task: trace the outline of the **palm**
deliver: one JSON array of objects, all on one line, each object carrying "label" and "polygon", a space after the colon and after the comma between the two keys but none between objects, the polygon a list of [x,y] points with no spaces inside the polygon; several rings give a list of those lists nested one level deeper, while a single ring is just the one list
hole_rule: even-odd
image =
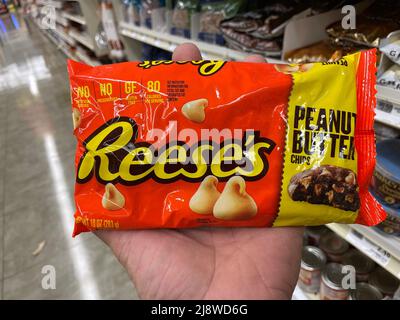
[{"label": "palm", "polygon": [[[162,299],[277,299],[290,298],[298,275],[302,238],[302,228],[277,228],[273,229],[257,228],[226,229],[156,230],[126,231],[100,231],[96,232],[112,249],[133,280],[141,298]],[[201,54],[194,45],[183,44],[176,48],[173,55],[173,60],[201,60]],[[261,56],[251,56],[244,60],[250,62],[265,62]]]},{"label": "palm", "polygon": [[102,231],[98,233],[111,247],[132,278],[141,297],[156,299],[224,299],[282,299],[290,297],[297,279],[302,238],[302,228],[253,229],[239,229],[227,228],[225,229],[203,229],[176,231],[168,230],[118,231]]}]

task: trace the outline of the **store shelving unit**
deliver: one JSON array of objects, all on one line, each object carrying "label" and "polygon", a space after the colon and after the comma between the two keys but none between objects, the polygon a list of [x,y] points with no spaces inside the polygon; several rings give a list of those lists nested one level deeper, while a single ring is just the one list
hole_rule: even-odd
[{"label": "store shelving unit", "polygon": [[[57,46],[58,50],[59,49],[70,59],[78,60],[77,58],[69,49],[64,43],[59,41],[54,35],[52,32],[43,32],[44,35]],[[39,27],[39,22],[38,24],[37,20],[33,20],[35,24]],[[53,33],[57,34],[56,32]]]},{"label": "store shelving unit", "polygon": [[[134,25],[124,22],[121,4],[120,0],[113,0],[115,14],[119,23],[119,33],[123,36],[122,40],[129,60],[141,60],[141,44],[145,43],[172,52],[178,45],[188,41],[195,43],[201,51],[204,59],[231,60],[242,60],[249,54],[225,47],[187,39],[144,27]],[[83,15],[77,15],[62,11],[61,1],[50,1],[57,9],[57,23],[65,27],[69,26],[69,21],[77,23],[86,27],[87,33],[81,33],[71,29],[68,33],[59,28],[51,32],[45,32],[54,43],[69,57],[95,66],[101,63],[84,54],[84,50],[68,50],[68,46],[82,45],[92,51],[98,56],[105,53],[96,47],[94,39],[99,22],[95,12],[97,4],[97,0],[78,0]],[[400,240],[393,237],[382,235],[373,228],[357,225],[328,224],[329,228],[370,257],[376,262],[400,279]],[[377,85],[377,92],[378,107],[376,111],[376,121],[395,128],[400,129],[400,96],[396,90]],[[281,64],[281,60],[268,58],[270,62]],[[309,299],[317,299],[317,296],[303,293]],[[42,0],[38,3],[49,4],[49,1]]]},{"label": "store shelving unit", "polygon": [[[147,43],[165,50],[172,52],[178,45],[189,41],[188,39],[176,36],[166,33],[164,33],[142,27],[137,26],[124,22],[120,22],[120,32],[122,35],[141,42]],[[189,40],[198,46],[205,59],[216,60],[242,60],[247,54],[224,47],[197,41],[193,41]]]},{"label": "store shelving unit", "polygon": [[61,9],[62,5],[62,1],[48,0],[36,0],[36,4],[39,5],[43,6],[44,5],[50,5],[57,9]]},{"label": "store shelving unit", "polygon": [[400,279],[400,240],[399,238],[381,234],[373,228],[360,225],[349,225],[332,223],[327,225],[329,228],[362,252],[399,279]]},{"label": "store shelving unit", "polygon": [[62,15],[64,18],[78,23],[82,25],[86,25],[86,21],[84,17],[80,15],[76,15],[65,12],[63,12]]},{"label": "store shelving unit", "polygon": [[91,58],[82,52],[78,50],[75,53],[75,57],[76,55],[77,59],[89,65],[96,66],[101,65],[101,63],[97,60],[95,60]]},{"label": "store shelving unit", "polygon": [[[204,59],[227,60],[242,60],[249,54],[217,45],[214,45],[198,41],[194,41],[184,38],[165,33],[160,32],[143,27],[130,24],[123,21],[119,23],[119,31],[121,35],[139,42],[149,44],[168,51],[172,52],[178,45],[189,41],[194,43],[199,47]],[[376,120],[389,126],[400,129],[400,95],[393,89],[381,86],[377,86],[377,94],[378,104],[383,102],[387,105],[391,106],[391,112],[385,111],[378,108],[376,111]],[[282,60],[271,58],[267,58],[269,62],[276,63],[283,63]],[[138,53],[131,54],[129,55],[134,61],[138,54]]]},{"label": "store shelving unit", "polygon": [[71,46],[75,46],[76,45],[76,41],[68,34],[64,32],[64,31],[57,27],[56,28],[55,30],[52,30],[63,40],[69,45]]},{"label": "store shelving unit", "polygon": [[[333,223],[326,226],[330,229],[373,260],[379,265],[384,268],[399,279],[400,279],[400,238],[384,234],[378,231],[373,228],[355,224],[351,225]],[[300,287],[296,286],[292,299],[295,300],[320,300],[319,294],[312,294],[303,291]]]},{"label": "store shelving unit", "polygon": [[[61,51],[70,59],[80,61],[93,66],[102,64],[97,60],[92,59],[87,55],[79,51],[72,52],[71,48],[67,42],[68,41],[63,41],[66,37],[65,33],[64,33],[58,29],[48,30],[44,29],[40,29],[44,35],[52,41],[57,47]],[[36,25],[40,28],[39,24],[37,20],[33,20]]]},{"label": "store shelving unit", "polygon": [[304,291],[298,286],[296,286],[292,296],[292,300],[320,300],[320,298],[319,294],[308,293]]},{"label": "store shelving unit", "polygon": [[[100,62],[86,55],[83,50],[70,50],[70,47],[82,46],[92,51],[96,57],[100,57],[108,53],[108,49],[98,48],[95,41],[95,36],[98,30],[99,20],[96,14],[97,6],[97,0],[74,0],[80,4],[82,15],[72,14],[62,10],[62,1],[48,1],[43,0],[35,2],[40,6],[51,4],[57,9],[57,24],[67,28],[71,22],[79,24],[87,28],[85,33],[72,30],[65,32],[60,26],[53,30],[42,30],[46,36],[57,45],[60,50],[70,58],[92,65],[99,65]],[[226,47],[189,39],[131,24],[124,22],[121,1],[113,0],[113,4],[116,17],[119,22],[118,29],[127,54],[128,60],[142,60],[141,48],[143,43],[148,44],[172,52],[179,45],[189,41],[197,45],[202,53],[204,59],[217,60],[243,60],[249,53],[234,50]],[[333,223],[326,226],[399,279],[400,279],[400,239],[380,233],[373,228],[359,225],[348,225]],[[386,125],[400,130],[400,94],[396,90],[386,87],[377,85],[377,106],[375,120]],[[296,287],[293,299],[300,299],[315,300],[319,299],[318,294],[309,294]],[[270,63],[284,63],[281,59],[267,58]]]},{"label": "store shelving unit", "polygon": [[67,19],[75,22],[85,27],[86,31],[84,35],[71,29],[71,36],[76,40],[92,51],[97,57],[101,57],[109,54],[109,49],[102,47],[101,48],[97,46],[95,39],[100,23],[100,19],[96,12],[98,11],[98,4],[97,0],[77,0],[81,9],[82,15],[73,14],[66,12],[62,12],[62,16]]},{"label": "store shelving unit", "polygon": [[[243,60],[249,53],[238,51],[221,46],[207,43],[199,41],[195,41],[181,37],[139,26],[134,25],[121,21],[119,24],[119,31],[121,35],[140,42],[149,44],[162,49],[172,52],[180,44],[190,41],[199,47],[204,59],[215,60]],[[268,61],[278,63],[280,60],[268,58]]]},{"label": "store shelving unit", "polygon": [[68,24],[68,20],[61,16],[62,15],[58,12],[56,12],[56,23],[57,23],[62,26],[64,27],[68,27],[69,23]]},{"label": "store shelving unit", "polygon": [[77,41],[81,44],[93,51],[95,50],[95,48],[93,43],[91,40],[89,35],[85,33],[81,33],[74,30],[71,30],[69,33],[70,37],[71,37]]},{"label": "store shelving unit", "polygon": [[[101,63],[96,59],[91,57],[82,50],[77,50],[81,46],[91,51],[93,56],[100,58],[109,54],[108,48],[98,47],[95,40],[100,20],[96,13],[98,6],[97,0],[76,0],[70,1],[79,3],[82,14],[74,14],[64,11],[63,1],[49,0],[36,1],[36,7],[34,11],[38,13],[34,18],[36,23],[41,31],[53,41],[64,53],[68,52],[67,56],[74,59],[93,65],[98,65]],[[41,10],[45,6],[53,6],[56,10],[56,29],[44,29],[39,27],[39,20],[41,17]],[[85,28],[86,32],[81,32],[70,27],[72,23],[77,23]],[[77,52],[72,54],[69,52]]]},{"label": "store shelving unit", "polygon": [[376,111],[376,115],[375,120],[387,125],[395,128],[400,129],[400,95],[398,91],[389,87],[385,87],[383,86],[377,85],[377,97],[378,103]]}]

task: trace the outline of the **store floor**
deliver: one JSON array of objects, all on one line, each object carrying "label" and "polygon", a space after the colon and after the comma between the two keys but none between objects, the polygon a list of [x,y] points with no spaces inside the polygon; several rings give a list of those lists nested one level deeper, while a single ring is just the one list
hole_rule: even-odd
[{"label": "store floor", "polygon": [[[26,24],[22,18],[2,15],[0,19],[0,235],[0,288],[0,299],[136,299],[137,295],[126,273],[108,248],[92,234],[83,234],[74,239],[71,236],[73,224],[73,216],[74,153],[75,143],[72,131],[69,91],[65,56],[40,31],[32,22]],[[44,240],[45,244],[42,251],[36,257],[33,253]],[[51,278],[55,272],[55,278]]]}]

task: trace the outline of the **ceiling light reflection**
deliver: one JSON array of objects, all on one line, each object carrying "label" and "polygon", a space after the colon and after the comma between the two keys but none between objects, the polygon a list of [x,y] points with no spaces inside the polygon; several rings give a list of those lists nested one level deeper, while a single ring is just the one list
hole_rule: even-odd
[{"label": "ceiling light reflection", "polygon": [[29,58],[23,63],[16,64],[16,63],[11,64],[0,69],[0,91],[6,89],[11,89],[19,87],[26,85],[30,86],[30,80],[33,76],[36,80],[41,80],[50,78],[51,76],[49,69],[47,67],[43,56],[34,56],[36,57]]},{"label": "ceiling light reflection", "polygon": [[72,261],[75,275],[78,281],[83,299],[99,299],[99,294],[96,282],[85,243],[82,243],[73,247],[72,229],[71,228],[74,224],[72,213],[74,212],[74,209],[65,179],[64,173],[59,154],[57,150],[53,135],[45,134],[44,137],[44,143],[46,151],[47,161],[48,161],[51,175],[59,208],[57,211],[60,215],[61,220],[64,230],[64,234],[68,245],[72,248],[69,252],[71,261]]}]

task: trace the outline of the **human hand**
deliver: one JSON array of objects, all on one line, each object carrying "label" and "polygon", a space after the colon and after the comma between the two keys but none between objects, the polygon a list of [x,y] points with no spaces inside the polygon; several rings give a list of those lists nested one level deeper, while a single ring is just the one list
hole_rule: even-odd
[{"label": "human hand", "polygon": [[[290,299],[298,278],[301,254],[303,228],[282,227],[280,228],[211,228],[171,230],[143,230],[121,231],[104,230],[95,232],[113,251],[132,279],[141,298],[148,299]],[[175,49],[172,60],[201,60],[200,50],[192,44],[182,44]],[[246,62],[265,62],[264,58],[256,55],[247,57]]]}]

